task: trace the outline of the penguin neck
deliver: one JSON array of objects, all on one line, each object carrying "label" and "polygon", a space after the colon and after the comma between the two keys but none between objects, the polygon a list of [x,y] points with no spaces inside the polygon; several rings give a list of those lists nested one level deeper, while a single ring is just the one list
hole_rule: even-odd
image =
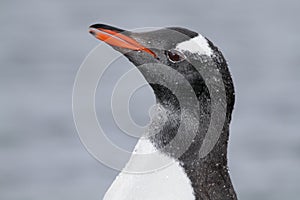
[{"label": "penguin neck", "polygon": [[[150,140],[157,149],[166,155],[172,157],[179,162],[191,182],[197,200],[204,199],[237,199],[230,178],[227,165],[227,147],[229,132],[229,126],[231,115],[231,113],[227,113],[225,123],[220,138],[212,150],[207,156],[203,157],[199,155],[201,146],[209,125],[210,119],[210,113],[211,103],[209,94],[207,90],[203,89],[200,91],[195,91],[200,106],[199,123],[199,127],[196,135],[189,147],[180,157],[173,157],[176,153],[164,150],[164,148],[176,135],[181,122],[181,115],[184,111],[186,117],[193,117],[193,111],[181,109],[178,101],[174,95],[167,89],[157,85],[151,85],[154,91],[156,98],[158,110],[157,115],[152,117],[152,122],[149,129],[153,132],[150,135]],[[186,131],[185,134],[189,135],[189,127],[186,127]],[[178,144],[178,150],[182,147]]]}]

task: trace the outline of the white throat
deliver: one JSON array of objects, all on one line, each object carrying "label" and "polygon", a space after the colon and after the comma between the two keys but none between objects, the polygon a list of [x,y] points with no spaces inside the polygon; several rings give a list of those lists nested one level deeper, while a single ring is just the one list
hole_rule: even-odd
[{"label": "white throat", "polygon": [[[184,170],[176,160],[159,152],[148,139],[141,138],[138,142],[132,155],[129,161],[122,172],[117,177],[105,195],[104,200],[184,200],[195,200],[191,183]],[[163,160],[164,163],[166,161],[170,164],[166,167],[147,173],[129,173],[138,166],[141,167],[151,165],[153,166],[153,162],[159,162]],[[156,152],[154,159],[140,159],[138,155],[149,154],[153,153]]]}]

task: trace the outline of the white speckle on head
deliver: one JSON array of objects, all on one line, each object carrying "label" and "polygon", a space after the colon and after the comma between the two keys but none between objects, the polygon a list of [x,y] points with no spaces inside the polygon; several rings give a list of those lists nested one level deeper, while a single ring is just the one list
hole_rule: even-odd
[{"label": "white speckle on head", "polygon": [[203,36],[199,34],[197,37],[192,38],[189,40],[182,42],[178,44],[177,45],[175,49],[182,52],[183,51],[187,51],[192,53],[196,53],[200,55],[204,55],[211,56],[213,53],[213,51],[209,46],[207,39],[203,37]]}]

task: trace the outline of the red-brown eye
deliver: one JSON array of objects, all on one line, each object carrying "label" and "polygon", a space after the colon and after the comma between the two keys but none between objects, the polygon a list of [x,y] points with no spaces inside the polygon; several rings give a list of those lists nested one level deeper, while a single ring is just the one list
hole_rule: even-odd
[{"label": "red-brown eye", "polygon": [[170,61],[174,63],[180,62],[181,61],[185,59],[185,57],[182,53],[175,50],[170,50],[168,51],[167,52],[167,56]]}]

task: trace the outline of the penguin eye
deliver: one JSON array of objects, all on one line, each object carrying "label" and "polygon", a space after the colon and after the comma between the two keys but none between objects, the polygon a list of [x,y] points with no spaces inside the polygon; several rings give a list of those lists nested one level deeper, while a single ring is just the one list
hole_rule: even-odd
[{"label": "penguin eye", "polygon": [[169,50],[168,52],[167,50],[167,54],[166,52],[168,58],[171,62],[176,63],[184,60],[185,59],[185,55],[178,51],[174,50]]}]

